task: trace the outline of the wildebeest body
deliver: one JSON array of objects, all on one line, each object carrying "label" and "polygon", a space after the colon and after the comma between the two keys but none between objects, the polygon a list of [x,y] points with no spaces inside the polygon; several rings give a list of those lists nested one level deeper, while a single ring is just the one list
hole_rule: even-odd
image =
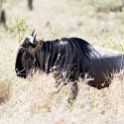
[{"label": "wildebeest body", "polygon": [[[112,76],[113,78],[113,73],[116,73],[121,71],[119,70],[123,70],[124,66],[124,59],[123,61],[124,54],[110,50],[101,48],[99,47],[94,47],[95,50],[98,51],[99,54],[94,57],[91,57],[91,61],[89,62],[88,60],[87,64],[89,75],[95,79],[91,81],[90,80],[89,84],[96,87],[100,89],[100,88],[109,86],[109,85],[111,82]],[[101,84],[104,83],[104,85]]]},{"label": "wildebeest body", "polygon": [[[35,44],[32,44],[31,37],[27,37],[21,45],[18,51],[16,62],[16,72],[18,76],[25,77],[29,74],[30,70],[34,69],[35,67],[35,70],[39,69],[47,73],[48,74],[52,72],[54,73],[54,76],[56,80],[56,85],[58,86],[62,84],[71,84],[71,89],[73,94],[73,98],[75,99],[77,95],[77,91],[78,89],[76,81],[81,77],[82,79],[86,76],[84,75],[86,74],[93,79],[89,81],[89,85],[99,88],[99,89],[104,87],[109,86],[112,75],[110,75],[114,72],[118,72],[123,69],[124,64],[123,60],[123,56],[124,56],[122,53],[116,52],[98,47],[94,47],[84,40],[79,38],[64,38],[55,40],[47,41],[39,41]],[[104,83],[104,85],[101,84]]]}]

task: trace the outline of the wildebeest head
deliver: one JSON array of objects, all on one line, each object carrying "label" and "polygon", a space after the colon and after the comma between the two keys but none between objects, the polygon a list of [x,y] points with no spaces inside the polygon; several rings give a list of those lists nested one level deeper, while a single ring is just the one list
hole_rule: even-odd
[{"label": "wildebeest head", "polygon": [[36,39],[36,35],[34,31],[33,31],[31,35],[25,37],[22,44],[20,46],[18,50],[16,59],[15,68],[17,76],[21,77],[26,78],[30,71],[30,70],[35,68],[36,66],[36,58],[35,53],[38,49],[42,47],[42,42],[43,44],[42,40],[41,43],[39,40],[39,43]]}]

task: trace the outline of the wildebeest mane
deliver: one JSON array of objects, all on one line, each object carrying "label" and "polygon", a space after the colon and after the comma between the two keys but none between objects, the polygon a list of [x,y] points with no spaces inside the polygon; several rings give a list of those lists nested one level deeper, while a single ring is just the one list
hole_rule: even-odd
[{"label": "wildebeest mane", "polygon": [[87,71],[87,69],[85,65],[84,66],[86,60],[89,61],[92,56],[98,55],[97,51],[95,51],[91,45],[84,40],[83,40],[79,38],[64,38],[55,40],[48,41],[44,41],[42,48],[38,51],[40,52],[36,52],[37,64],[39,68],[47,73],[53,72],[57,72],[55,76],[58,80],[60,78],[64,80],[64,81],[68,79],[69,80],[76,80],[81,76],[82,78]]}]

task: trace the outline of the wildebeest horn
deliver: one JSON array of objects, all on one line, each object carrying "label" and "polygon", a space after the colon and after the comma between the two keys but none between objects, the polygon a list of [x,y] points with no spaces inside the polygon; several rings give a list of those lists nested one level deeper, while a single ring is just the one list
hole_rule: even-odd
[{"label": "wildebeest horn", "polygon": [[32,36],[34,36],[35,30],[36,29],[34,29],[31,35]]},{"label": "wildebeest horn", "polygon": [[34,35],[33,44],[36,45],[37,43],[37,42],[36,38],[37,34]]},{"label": "wildebeest horn", "polygon": [[37,34],[34,35],[34,40],[36,40],[36,38]]}]

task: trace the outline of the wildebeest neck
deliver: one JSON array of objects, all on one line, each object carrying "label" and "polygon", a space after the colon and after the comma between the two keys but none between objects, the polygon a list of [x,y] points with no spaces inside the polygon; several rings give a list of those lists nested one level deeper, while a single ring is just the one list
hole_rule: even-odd
[{"label": "wildebeest neck", "polygon": [[54,43],[50,41],[46,41],[41,49],[35,53],[36,61],[39,68],[47,73],[49,73],[50,72],[50,68],[53,67],[55,61],[57,57],[58,52],[57,51],[56,47],[53,45]]}]

